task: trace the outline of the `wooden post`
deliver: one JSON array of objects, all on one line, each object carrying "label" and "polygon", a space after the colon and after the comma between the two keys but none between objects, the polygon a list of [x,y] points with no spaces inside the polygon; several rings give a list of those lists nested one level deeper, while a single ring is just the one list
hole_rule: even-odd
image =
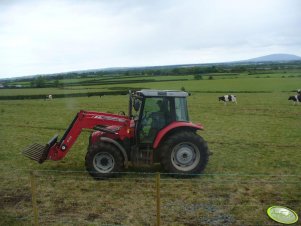
[{"label": "wooden post", "polygon": [[38,215],[37,200],[36,193],[37,195],[36,189],[35,176],[33,171],[31,171],[30,174],[31,191],[32,195],[32,201],[34,217],[34,225],[36,226],[40,225],[38,223]]},{"label": "wooden post", "polygon": [[161,207],[160,198],[160,175],[159,171],[156,175],[156,210],[157,216],[156,214],[157,218],[157,226],[160,226],[161,225],[160,220],[160,215],[161,215],[160,211]]}]

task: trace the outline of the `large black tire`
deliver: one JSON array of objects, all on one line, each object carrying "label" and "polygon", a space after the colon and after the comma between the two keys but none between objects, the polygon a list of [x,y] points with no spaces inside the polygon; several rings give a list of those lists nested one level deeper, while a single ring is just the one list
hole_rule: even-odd
[{"label": "large black tire", "polygon": [[119,172],[122,172],[124,168],[123,158],[120,151],[113,145],[109,143],[101,142],[100,143],[94,144],[89,147],[85,159],[85,163],[86,169],[89,173],[90,175],[96,179],[103,179],[117,176]]},{"label": "large black tire", "polygon": [[200,136],[193,132],[187,131],[174,134],[167,138],[163,144],[160,149],[161,153],[161,163],[165,171],[172,174],[174,176],[182,176],[187,177],[195,175],[201,173],[205,168],[207,164],[208,160],[208,150],[207,143]]}]

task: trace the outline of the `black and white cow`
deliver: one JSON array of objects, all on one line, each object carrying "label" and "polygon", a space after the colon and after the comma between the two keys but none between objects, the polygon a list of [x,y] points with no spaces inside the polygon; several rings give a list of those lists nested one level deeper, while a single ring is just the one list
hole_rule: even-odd
[{"label": "black and white cow", "polygon": [[237,100],[235,95],[226,95],[218,97],[219,102],[220,101],[223,101],[226,106],[227,101],[228,102],[233,102],[237,104]]},{"label": "black and white cow", "polygon": [[301,101],[301,95],[295,95],[293,96],[289,96],[288,100],[292,100],[294,105],[297,103],[298,105]]},{"label": "black and white cow", "polygon": [[53,99],[52,95],[46,95],[45,100],[52,100]]}]

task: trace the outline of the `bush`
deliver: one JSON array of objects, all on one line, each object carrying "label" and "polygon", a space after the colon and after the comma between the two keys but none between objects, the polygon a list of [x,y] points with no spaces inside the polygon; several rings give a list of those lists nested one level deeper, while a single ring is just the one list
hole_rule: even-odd
[{"label": "bush", "polygon": [[203,78],[201,74],[196,74],[195,76],[194,74],[194,79],[197,80],[202,80]]}]

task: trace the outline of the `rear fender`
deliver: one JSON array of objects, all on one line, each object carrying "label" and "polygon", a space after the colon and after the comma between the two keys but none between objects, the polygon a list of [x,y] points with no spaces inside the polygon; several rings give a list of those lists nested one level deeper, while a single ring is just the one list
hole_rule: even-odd
[{"label": "rear fender", "polygon": [[182,129],[189,128],[195,130],[202,130],[204,129],[202,125],[200,124],[195,124],[191,122],[174,122],[170,124],[162,129],[157,135],[153,144],[153,149],[156,149],[159,145],[163,138],[170,132],[175,129]]}]

